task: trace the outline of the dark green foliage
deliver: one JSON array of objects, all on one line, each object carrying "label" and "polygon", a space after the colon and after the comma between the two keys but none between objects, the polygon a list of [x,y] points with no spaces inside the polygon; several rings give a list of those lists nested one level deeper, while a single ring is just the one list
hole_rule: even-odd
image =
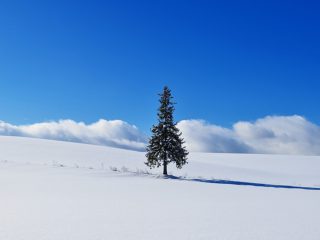
[{"label": "dark green foliage", "polygon": [[160,106],[158,110],[158,125],[153,125],[152,130],[152,136],[147,147],[147,155],[146,153],[147,161],[145,164],[151,168],[163,166],[163,174],[167,176],[167,166],[170,162],[174,162],[177,168],[181,169],[183,165],[187,163],[187,158],[188,152],[183,145],[184,141],[181,136],[181,133],[174,122],[173,117],[173,113],[175,109],[172,100],[171,92],[168,87],[164,87],[163,92],[160,96]]}]

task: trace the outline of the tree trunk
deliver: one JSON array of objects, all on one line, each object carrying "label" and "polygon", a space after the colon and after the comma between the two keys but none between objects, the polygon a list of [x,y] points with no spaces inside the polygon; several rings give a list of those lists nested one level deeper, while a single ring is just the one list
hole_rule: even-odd
[{"label": "tree trunk", "polygon": [[168,162],[164,161],[163,166],[163,175],[167,175],[167,163]]}]

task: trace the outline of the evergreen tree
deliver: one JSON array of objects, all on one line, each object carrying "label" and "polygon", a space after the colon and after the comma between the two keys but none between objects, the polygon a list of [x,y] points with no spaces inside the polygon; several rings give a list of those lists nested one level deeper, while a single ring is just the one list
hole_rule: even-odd
[{"label": "evergreen tree", "polygon": [[187,163],[187,158],[188,152],[183,145],[184,141],[181,136],[181,133],[178,128],[177,128],[173,118],[174,106],[175,103],[172,100],[171,92],[169,88],[165,86],[161,95],[160,93],[160,106],[158,110],[158,125],[153,125],[152,130],[153,134],[149,141],[149,145],[147,147],[147,155],[146,153],[147,161],[145,164],[151,168],[163,166],[163,174],[167,176],[167,166],[170,162],[174,162],[177,168],[181,169],[183,165]]}]

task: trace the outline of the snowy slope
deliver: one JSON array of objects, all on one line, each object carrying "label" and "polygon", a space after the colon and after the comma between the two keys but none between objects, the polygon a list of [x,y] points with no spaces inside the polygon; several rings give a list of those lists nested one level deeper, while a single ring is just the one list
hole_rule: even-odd
[{"label": "snowy slope", "polygon": [[[320,220],[320,191],[307,188],[320,186],[320,157],[194,153],[190,154],[189,164],[179,172],[170,165],[169,172],[181,178],[164,179],[159,174],[161,170],[152,170],[150,174],[143,174],[147,169],[143,163],[144,153],[91,145],[13,137],[0,137],[0,239],[8,240],[61,239],[93,240],[98,239],[212,239],[231,240],[238,239],[267,239],[292,240],[297,239],[320,240],[320,230],[318,224]],[[299,186],[304,188],[288,188],[291,186]],[[228,180],[223,185],[220,180]]]},{"label": "snowy slope", "polygon": [[[320,156],[273,155],[243,154],[223,154],[201,153],[190,153],[189,162],[182,170],[177,170],[174,165],[169,165],[169,173],[175,175],[189,178],[220,179],[259,182],[263,183],[278,184],[304,185],[311,186],[320,186]],[[161,173],[161,169],[151,170],[144,165],[145,157],[145,153],[115,148],[66,142],[38,139],[0,136],[0,161],[46,165],[86,168],[101,170],[110,170],[110,166],[121,170],[124,167],[132,172],[143,171],[148,171],[155,174]]]}]

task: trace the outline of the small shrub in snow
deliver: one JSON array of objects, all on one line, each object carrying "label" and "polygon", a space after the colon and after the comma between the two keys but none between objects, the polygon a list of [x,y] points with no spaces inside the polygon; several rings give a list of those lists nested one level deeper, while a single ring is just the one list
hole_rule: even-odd
[{"label": "small shrub in snow", "polygon": [[118,171],[117,167],[111,166],[110,165],[110,170],[115,172],[119,172]]},{"label": "small shrub in snow", "polygon": [[151,173],[151,172],[145,169],[137,169],[136,172],[136,174],[141,175],[147,175],[145,174],[150,175]]},{"label": "small shrub in snow", "polygon": [[121,172],[128,172],[129,171],[127,167],[123,166],[121,168]]}]

